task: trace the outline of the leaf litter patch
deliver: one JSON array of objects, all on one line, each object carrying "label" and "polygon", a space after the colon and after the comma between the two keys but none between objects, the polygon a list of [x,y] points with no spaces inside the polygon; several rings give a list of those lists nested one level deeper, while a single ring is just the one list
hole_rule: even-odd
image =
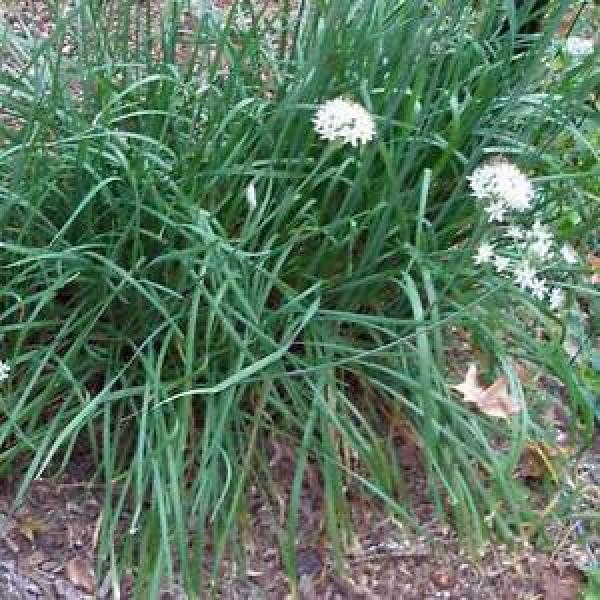
[{"label": "leaf litter patch", "polygon": [[[319,487],[307,480],[302,496],[297,560],[298,586],[289,586],[280,551],[280,534],[285,525],[285,505],[291,486],[293,453],[290,448],[273,466],[274,488],[279,499],[272,503],[259,488],[252,488],[247,523],[240,529],[237,552],[242,552],[246,570],[239,571],[239,557],[227,554],[216,587],[207,584],[205,590],[212,589],[218,598],[279,600],[288,598],[358,600],[401,598],[405,599],[496,600],[541,598],[549,600],[574,599],[573,590],[579,590],[583,580],[582,565],[600,560],[600,552],[591,539],[587,546],[578,539],[577,521],[567,524],[562,521],[550,525],[545,533],[553,538],[545,552],[528,545],[512,550],[497,544],[488,544],[477,558],[469,555],[450,528],[436,519],[425,495],[417,496],[425,488],[418,464],[411,482],[414,512],[425,520],[419,534],[386,515],[377,502],[357,499],[351,502],[354,537],[344,556],[343,573],[337,570],[325,536],[324,502]],[[77,473],[67,473],[62,478],[35,481],[22,508],[15,512],[10,511],[17,489],[4,483],[0,493],[0,600],[77,600],[113,598],[111,587],[93,575],[102,497],[101,489],[88,485],[89,477],[77,479]],[[589,490],[588,510],[600,511],[600,495],[593,481],[585,483],[583,479],[576,484]],[[129,574],[120,582],[121,598],[131,598],[135,574]],[[179,586],[164,585],[161,599],[185,598]],[[209,582],[210,564],[205,564],[205,581]],[[590,471],[581,468],[582,478]]]}]

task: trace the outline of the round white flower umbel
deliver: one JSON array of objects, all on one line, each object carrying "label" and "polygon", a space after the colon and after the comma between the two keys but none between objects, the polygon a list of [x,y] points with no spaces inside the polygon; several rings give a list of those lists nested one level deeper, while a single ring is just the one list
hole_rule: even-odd
[{"label": "round white flower umbel", "polygon": [[478,200],[492,202],[487,210],[490,215],[490,220],[499,220],[501,208],[521,212],[531,208],[535,195],[535,189],[529,178],[514,165],[503,160],[497,162],[484,164],[476,168],[472,175],[468,177],[473,196]]},{"label": "round white flower umbel", "polygon": [[341,98],[325,101],[318,109],[313,119],[314,129],[320,137],[329,141],[339,141],[356,146],[360,143],[367,143],[374,138],[376,131],[374,119],[362,106],[354,102]]}]

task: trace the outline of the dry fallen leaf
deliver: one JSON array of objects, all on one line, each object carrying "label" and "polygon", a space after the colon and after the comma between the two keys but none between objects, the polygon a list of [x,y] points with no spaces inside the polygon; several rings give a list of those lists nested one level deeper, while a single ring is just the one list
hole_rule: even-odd
[{"label": "dry fallen leaf", "polygon": [[315,582],[311,576],[307,575],[301,575],[298,588],[299,596],[307,600],[318,600],[319,597],[321,597],[317,591]]},{"label": "dry fallen leaf", "polygon": [[518,361],[514,360],[513,363],[514,371],[518,379],[523,386],[531,385],[535,383],[538,378],[538,375],[532,365],[523,361]]},{"label": "dry fallen leaf", "polygon": [[443,570],[433,572],[431,578],[436,587],[442,590],[448,590],[455,586],[456,581],[454,575],[450,572]]},{"label": "dry fallen leaf", "polygon": [[41,534],[46,532],[48,528],[46,524],[42,521],[34,517],[28,516],[19,522],[17,529],[29,542],[33,543],[34,539],[37,534]]},{"label": "dry fallen leaf", "polygon": [[25,564],[30,568],[35,568],[37,567],[46,561],[46,557],[44,553],[38,550],[36,550],[25,559]]},{"label": "dry fallen leaf", "polygon": [[541,479],[548,475],[556,482],[558,481],[557,469],[561,460],[568,456],[570,450],[551,446],[543,442],[529,442],[524,449],[520,461],[520,472],[523,477],[533,479]]},{"label": "dry fallen leaf", "polygon": [[554,572],[554,570],[547,569],[542,575],[542,584],[545,600],[573,600],[578,597],[578,594],[581,588],[581,575],[578,573],[564,573],[560,575]]},{"label": "dry fallen leaf", "polygon": [[596,285],[600,284],[600,257],[593,254],[588,254],[586,258],[587,266],[593,271],[589,279],[590,283]]},{"label": "dry fallen leaf", "polygon": [[508,382],[505,377],[498,378],[492,385],[487,388],[480,387],[477,382],[477,365],[471,364],[468,369],[464,381],[457,385],[451,387],[461,393],[464,401],[475,405],[480,411],[488,416],[507,419],[509,416],[519,412],[523,408],[517,399],[510,395],[508,388]]},{"label": "dry fallen leaf", "polygon": [[93,572],[88,562],[80,558],[75,557],[68,562],[65,567],[66,576],[72,584],[90,594],[94,592],[96,584]]}]

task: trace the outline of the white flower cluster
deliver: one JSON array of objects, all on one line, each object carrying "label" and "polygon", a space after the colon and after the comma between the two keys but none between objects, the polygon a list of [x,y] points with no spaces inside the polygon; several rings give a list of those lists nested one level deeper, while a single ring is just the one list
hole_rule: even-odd
[{"label": "white flower cluster", "polygon": [[472,175],[468,178],[474,197],[486,203],[485,209],[489,216],[490,221],[502,222],[507,212],[512,210],[522,212],[530,209],[535,198],[535,190],[530,180],[514,165],[505,161],[499,161],[483,165],[477,168]]},{"label": "white flower cluster", "polygon": [[313,119],[314,129],[321,138],[330,141],[339,141],[356,146],[360,143],[367,143],[374,138],[376,131],[374,119],[360,104],[341,98],[325,101],[318,109]]},{"label": "white flower cluster", "polygon": [[10,372],[10,366],[6,363],[1,360],[0,361],[0,382],[4,381],[4,380],[8,379]]},{"label": "white flower cluster", "polygon": [[558,310],[564,305],[565,297],[563,290],[558,287],[551,287],[547,280],[541,276],[541,272],[557,261],[571,265],[576,264],[579,259],[574,249],[566,244],[557,250],[555,238],[549,227],[537,219],[526,229],[518,223],[519,214],[532,209],[536,194],[533,184],[515,165],[502,161],[491,164],[485,164],[477,168],[469,178],[472,194],[478,201],[482,202],[489,221],[494,226],[487,240],[481,243],[474,258],[475,265],[490,264],[499,275],[510,277],[514,283],[540,301],[547,300],[552,310]]}]

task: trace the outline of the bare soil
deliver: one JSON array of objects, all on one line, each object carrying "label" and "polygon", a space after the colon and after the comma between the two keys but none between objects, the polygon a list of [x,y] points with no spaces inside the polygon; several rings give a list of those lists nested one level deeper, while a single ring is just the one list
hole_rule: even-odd
[{"label": "bare soil", "polygon": [[[236,543],[238,558],[242,557],[245,569],[240,571],[241,560],[225,559],[219,583],[212,589],[218,598],[237,600],[329,599],[346,600],[401,599],[494,600],[575,600],[583,582],[581,566],[600,561],[600,547],[593,536],[583,541],[580,521],[549,521],[547,533],[552,541],[542,549],[527,544],[511,549],[491,543],[477,556],[470,555],[450,528],[433,516],[433,509],[423,492],[425,484],[414,448],[402,446],[407,464],[414,460],[407,500],[424,525],[418,533],[387,515],[378,504],[357,496],[349,499],[355,534],[345,551],[342,565],[336,565],[325,535],[323,501],[318,480],[306,482],[301,503],[301,533],[298,546],[298,587],[291,587],[282,562],[279,540],[285,529],[285,504],[293,471],[293,454],[279,445],[272,453],[271,463],[278,496],[275,503],[254,487],[249,498],[249,517]],[[3,481],[0,488],[0,600],[71,600],[119,598],[113,592],[109,580],[96,580],[93,574],[102,506],[101,488],[90,485],[91,466],[83,459],[70,465],[68,472],[57,478],[38,480],[31,487],[24,503],[15,511],[16,482]],[[596,482],[600,472],[600,459],[593,464],[588,461],[582,465],[576,485],[582,490],[581,503],[589,511],[600,511],[600,492]],[[120,598],[132,598],[134,574],[120,581]],[[178,586],[165,586],[161,600],[186,598]]]}]

